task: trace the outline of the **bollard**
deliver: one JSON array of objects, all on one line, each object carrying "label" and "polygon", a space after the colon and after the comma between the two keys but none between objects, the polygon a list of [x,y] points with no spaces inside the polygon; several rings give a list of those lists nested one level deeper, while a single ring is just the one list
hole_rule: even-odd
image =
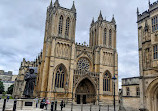
[{"label": "bollard", "polygon": [[100,104],[99,106],[99,111],[100,111]]},{"label": "bollard", "polygon": [[6,101],[6,99],[4,99],[3,107],[2,111],[5,111]]},{"label": "bollard", "polygon": [[51,102],[51,111],[54,111],[54,108],[53,110],[54,106],[54,102]]},{"label": "bollard", "polygon": [[55,111],[57,111],[57,101],[55,101]]},{"label": "bollard", "polygon": [[83,111],[83,102],[81,106],[81,111]]},{"label": "bollard", "polygon": [[108,111],[109,111],[109,104],[108,106]]},{"label": "bollard", "polygon": [[91,104],[90,106],[90,111],[91,111]]},{"label": "bollard", "polygon": [[16,111],[16,105],[17,101],[15,100],[14,99],[13,111]]},{"label": "bollard", "polygon": [[60,106],[61,106],[61,111],[62,111],[64,104],[62,99]]}]

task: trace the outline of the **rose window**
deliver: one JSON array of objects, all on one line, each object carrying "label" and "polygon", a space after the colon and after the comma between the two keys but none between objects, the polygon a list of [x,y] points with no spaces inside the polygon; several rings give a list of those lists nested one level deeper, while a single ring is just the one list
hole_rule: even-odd
[{"label": "rose window", "polygon": [[81,58],[81,60],[80,58],[77,64],[78,68],[78,70],[85,71],[89,71],[89,67],[90,65],[89,61],[85,58]]}]

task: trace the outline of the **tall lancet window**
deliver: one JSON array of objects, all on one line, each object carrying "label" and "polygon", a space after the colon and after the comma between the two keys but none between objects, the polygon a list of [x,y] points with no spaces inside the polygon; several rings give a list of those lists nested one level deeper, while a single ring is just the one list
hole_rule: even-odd
[{"label": "tall lancet window", "polygon": [[69,35],[69,27],[70,23],[70,19],[69,16],[66,20],[66,24],[65,35],[67,38]]},{"label": "tall lancet window", "polygon": [[91,43],[92,47],[94,43],[93,44],[94,38],[94,32],[92,30],[92,34]]},{"label": "tall lancet window", "polygon": [[63,16],[61,15],[59,19],[59,27],[58,34],[61,35],[62,33],[63,21]]},{"label": "tall lancet window", "polygon": [[109,47],[112,47],[112,32],[110,28],[109,33]]},{"label": "tall lancet window", "polygon": [[63,65],[61,65],[57,68],[56,72],[55,83],[55,87],[60,88],[64,88],[65,77],[65,73],[66,73],[65,69]]},{"label": "tall lancet window", "polygon": [[111,78],[110,73],[106,72],[103,79],[103,91],[110,91]]},{"label": "tall lancet window", "polygon": [[104,30],[104,36],[103,41],[104,39],[104,45],[106,45],[107,33],[106,27]]}]

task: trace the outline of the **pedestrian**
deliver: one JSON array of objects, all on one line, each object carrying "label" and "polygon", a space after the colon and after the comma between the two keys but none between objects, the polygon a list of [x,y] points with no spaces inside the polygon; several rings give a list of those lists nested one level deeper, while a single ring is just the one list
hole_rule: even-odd
[{"label": "pedestrian", "polygon": [[46,102],[45,107],[47,111],[47,108],[50,103],[48,99],[49,98],[46,98]]},{"label": "pedestrian", "polygon": [[8,95],[7,98],[7,102],[8,102],[10,97]]},{"label": "pedestrian", "polygon": [[40,103],[40,108],[43,109],[45,105],[46,101],[46,99],[44,97]]},{"label": "pedestrian", "polygon": [[39,100],[37,96],[35,99],[36,103],[36,109],[38,106]]}]

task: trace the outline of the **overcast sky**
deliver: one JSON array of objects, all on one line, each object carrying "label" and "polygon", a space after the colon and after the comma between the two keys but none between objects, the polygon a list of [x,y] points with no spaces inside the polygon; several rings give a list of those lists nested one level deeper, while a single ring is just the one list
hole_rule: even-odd
[{"label": "overcast sky", "polygon": [[[43,47],[43,43],[46,13],[46,9],[50,2],[50,0],[0,0],[0,70],[4,70],[6,71],[11,70],[14,74],[18,74],[18,70],[21,62],[24,57],[27,60],[34,60]],[[118,58],[119,75],[119,79],[127,77],[137,76],[139,75],[138,46],[137,30],[136,17],[137,19],[136,12],[138,6],[141,13],[146,10],[147,10],[148,6],[148,0],[75,0],[75,3],[77,11],[76,39],[76,41],[81,43],[85,41],[88,43],[89,39],[89,29],[93,16],[97,20],[100,11],[101,9],[103,17],[107,19],[105,20],[111,21],[113,13],[115,15],[115,19],[117,24],[117,49],[119,57]],[[61,7],[71,8],[73,0],[59,0]],[[151,0],[152,3],[155,0]]]}]

